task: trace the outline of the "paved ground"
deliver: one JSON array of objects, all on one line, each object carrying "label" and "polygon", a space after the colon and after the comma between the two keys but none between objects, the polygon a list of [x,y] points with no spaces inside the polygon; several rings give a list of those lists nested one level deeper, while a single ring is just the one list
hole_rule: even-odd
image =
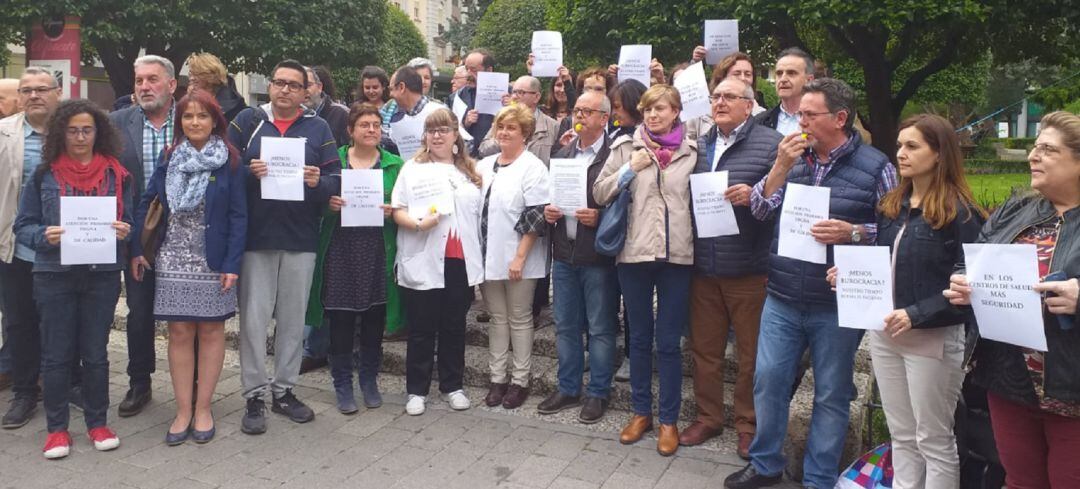
[{"label": "paved ground", "polygon": [[[626,489],[659,487],[684,489],[721,487],[723,478],[745,463],[725,450],[683,447],[674,457],[660,457],[655,451],[655,439],[648,438],[634,446],[621,445],[614,430],[598,431],[570,423],[552,422],[497,409],[477,408],[455,413],[439,400],[430,402],[427,414],[417,417],[405,416],[399,379],[382,379],[385,406],[350,416],[340,415],[333,407],[333,393],[324,382],[309,376],[295,392],[317,412],[315,421],[301,426],[270,413],[268,433],[252,437],[238,431],[243,405],[234,351],[229,353],[214,403],[218,434],[213,442],[200,446],[193,443],[168,448],[162,441],[175,410],[165,362],[161,360],[154,381],[154,400],[147,410],[134,418],[118,419],[114,411],[126,388],[124,349],[114,343],[111,349],[111,396],[110,423],[122,439],[119,450],[97,453],[86,438],[81,412],[72,411],[71,429],[74,440],[72,455],[61,461],[47,461],[40,455],[45,436],[44,413],[39,409],[31,423],[19,430],[0,430],[0,488],[96,488],[100,487],[175,488],[313,487],[424,488],[611,488]],[[479,405],[483,392],[469,390],[474,406]],[[0,392],[0,405],[5,407],[12,394]]]}]

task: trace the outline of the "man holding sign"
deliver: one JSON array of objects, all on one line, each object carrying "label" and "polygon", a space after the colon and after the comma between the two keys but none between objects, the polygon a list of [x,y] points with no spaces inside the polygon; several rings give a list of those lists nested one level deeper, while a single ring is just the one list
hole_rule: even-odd
[{"label": "man holding sign", "polygon": [[434,111],[445,107],[442,103],[428,98],[423,91],[423,81],[416,69],[408,66],[400,67],[393,75],[390,84],[390,95],[397,103],[398,111],[390,118],[390,137],[397,146],[401,157],[406,161],[410,160],[421,147],[422,136],[425,119]]},{"label": "man holding sign", "polygon": [[[334,136],[326,122],[302,107],[309,81],[305,67],[292,59],[278,64],[272,72],[269,89],[271,102],[261,107],[244,109],[230,125],[228,136],[231,144],[240,149],[244,163],[249,165],[247,246],[243,259],[240,287],[240,353],[243,387],[248,406],[242,422],[242,431],[251,435],[266,432],[265,398],[273,392],[272,410],[300,423],[312,420],[315,414],[290,391],[298,379],[302,349],[305,310],[314,269],[322,208],[337,189],[340,166]],[[303,174],[301,201],[271,200],[263,198],[261,181],[270,174],[267,162],[262,159],[264,137],[302,140]],[[275,352],[275,370],[271,381],[265,367],[267,331],[272,317],[276,319]]]},{"label": "man holding sign", "polygon": [[[809,348],[815,375],[815,410],[806,447],[803,484],[812,487],[834,487],[849,420],[849,401],[854,397],[852,377],[854,356],[863,331],[838,327],[836,297],[826,280],[826,270],[832,265],[831,246],[825,264],[811,263],[778,254],[779,238],[772,239],[767,292],[760,328],[754,392],[758,431],[749,451],[751,464],[725,479],[725,486],[731,489],[755,488],[774,484],[780,481],[785,465],[783,450],[792,387],[804,349]],[[825,245],[876,243],[876,208],[878,201],[896,185],[896,173],[887,156],[863,142],[852,129],[856,115],[854,91],[843,81],[822,78],[806,85],[798,110],[800,132],[786,136],[779,144],[775,165],[765,177],[753,187],[749,200],[752,214],[761,221],[773,217],[784,203],[786,183],[829,188],[829,218],[812,225],[810,232],[816,241]]]},{"label": "man holding sign", "polygon": [[722,171],[727,171],[729,186],[724,194],[738,227],[735,235],[702,237],[703,216],[695,215],[695,221],[699,228],[696,234],[694,258],[695,268],[690,291],[690,322],[691,346],[694,362],[694,390],[698,419],[680,435],[680,443],[687,446],[697,445],[721,433],[724,422],[724,385],[713,380],[724,375],[728,330],[733,328],[738,339],[736,350],[739,365],[734,397],[735,425],[738,435],[738,454],[746,459],[756,429],[753,384],[759,325],[765,297],[766,274],[768,267],[768,245],[772,240],[772,222],[755,220],[749,209],[751,187],[768,173],[777,155],[777,146],[783,136],[773,130],[756,123],[750,115],[753,104],[753,92],[750,86],[737,79],[725,79],[710,94],[712,120],[715,126],[698,140],[698,161],[694,171],[695,175],[707,175]]}]

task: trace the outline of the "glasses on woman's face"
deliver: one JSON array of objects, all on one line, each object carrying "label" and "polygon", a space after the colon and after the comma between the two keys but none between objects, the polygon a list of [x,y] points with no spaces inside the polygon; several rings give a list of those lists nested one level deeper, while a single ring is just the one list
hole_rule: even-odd
[{"label": "glasses on woman's face", "polygon": [[453,128],[446,126],[442,126],[440,127],[428,128],[425,132],[429,135],[435,136],[436,135],[443,136],[447,136],[453,132]]},{"label": "glasses on woman's face", "polygon": [[1031,151],[1032,154],[1039,154],[1050,157],[1055,156],[1061,153],[1061,149],[1055,146],[1045,143],[1040,143],[1035,145]]},{"label": "glasses on woman's face", "polygon": [[66,129],[66,133],[68,138],[75,139],[79,139],[81,135],[81,137],[86,138],[90,138],[94,136],[96,132],[96,128],[91,126],[84,127],[70,127]]}]

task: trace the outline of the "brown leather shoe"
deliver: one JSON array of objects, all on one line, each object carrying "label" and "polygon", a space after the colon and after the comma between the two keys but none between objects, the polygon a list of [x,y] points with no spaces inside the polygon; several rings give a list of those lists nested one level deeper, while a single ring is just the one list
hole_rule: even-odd
[{"label": "brown leather shoe", "polygon": [[700,420],[696,420],[679,435],[679,444],[685,446],[695,446],[703,443],[711,438],[721,434],[722,429],[714,428],[709,426]]},{"label": "brown leather shoe", "polygon": [[738,433],[738,440],[737,455],[744,460],[748,461],[751,460],[749,449],[755,435],[752,433]]},{"label": "brown leather shoe", "polygon": [[515,409],[521,406],[528,396],[530,390],[526,387],[523,387],[516,384],[511,384],[503,398],[502,407],[505,409]]},{"label": "brown leather shoe", "polygon": [[503,403],[504,396],[506,395],[509,385],[509,383],[493,383],[490,384],[488,392],[485,397],[484,402],[489,407],[493,407],[498,406]]},{"label": "brown leather shoe", "polygon": [[644,433],[653,430],[652,416],[634,415],[623,429],[620,436],[620,442],[623,444],[632,444],[638,441],[643,437]]},{"label": "brown leather shoe", "polygon": [[674,454],[678,448],[680,438],[677,426],[674,424],[660,424],[657,445],[657,450],[660,455],[665,456],[670,456]]}]

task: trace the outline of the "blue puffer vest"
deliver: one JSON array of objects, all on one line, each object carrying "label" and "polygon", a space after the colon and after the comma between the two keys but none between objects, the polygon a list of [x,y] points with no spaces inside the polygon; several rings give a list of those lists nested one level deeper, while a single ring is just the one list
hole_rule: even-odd
[{"label": "blue puffer vest", "polygon": [[[876,224],[875,210],[878,200],[876,194],[877,185],[885,166],[891,163],[885,155],[871,146],[862,144],[860,136],[855,133],[852,145],[844,152],[837,155],[831,164],[835,165],[824,178],[820,186],[830,187],[830,218],[841,220],[854,224]],[[785,257],[778,255],[779,217],[776,218],[777,228],[772,241],[767,291],[780,299],[798,304],[835,304],[836,298],[826,279],[826,272],[833,264],[833,246],[827,246],[827,264],[817,264]],[[813,186],[813,170],[803,158],[789,172],[787,182]]]}]

